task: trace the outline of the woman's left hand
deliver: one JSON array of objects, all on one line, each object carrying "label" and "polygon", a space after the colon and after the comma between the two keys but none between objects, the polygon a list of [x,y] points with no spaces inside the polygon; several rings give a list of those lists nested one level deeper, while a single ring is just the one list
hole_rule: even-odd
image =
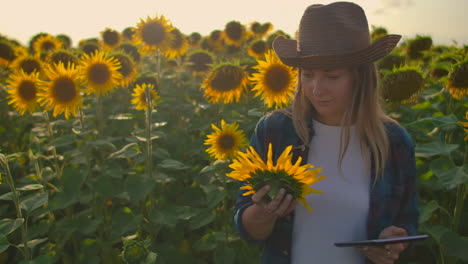
[{"label": "woman's left hand", "polygon": [[[399,243],[397,244],[390,244],[383,246],[372,246],[362,247],[356,248],[375,264],[392,264],[398,259],[401,252],[407,247],[408,243]],[[404,236],[408,235],[405,229],[395,226],[391,226],[386,228],[380,233],[379,238],[391,238]]]}]

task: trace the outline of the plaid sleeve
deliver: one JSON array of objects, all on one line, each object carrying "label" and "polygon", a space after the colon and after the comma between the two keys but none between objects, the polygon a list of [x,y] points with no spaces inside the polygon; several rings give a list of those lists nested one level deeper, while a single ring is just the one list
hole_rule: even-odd
[{"label": "plaid sleeve", "polygon": [[400,172],[404,186],[402,201],[401,201],[399,214],[396,219],[396,225],[405,228],[409,235],[415,235],[418,229],[419,207],[419,200],[417,184],[417,174],[415,156],[415,147],[413,141],[410,136],[406,131],[403,131],[403,140],[408,150],[403,154],[399,155],[400,168]]}]

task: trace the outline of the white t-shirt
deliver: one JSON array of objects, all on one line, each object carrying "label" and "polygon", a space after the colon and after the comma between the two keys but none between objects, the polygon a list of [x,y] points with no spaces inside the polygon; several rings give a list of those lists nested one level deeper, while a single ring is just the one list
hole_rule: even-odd
[{"label": "white t-shirt", "polygon": [[292,264],[299,264],[314,263],[327,264],[345,263],[350,264],[363,264],[365,259],[354,247],[336,247],[333,243],[355,240],[367,239],[367,220],[369,204],[369,186],[370,178],[369,171],[366,169],[355,127],[351,127],[349,146],[342,162],[342,175],[338,166],[340,147],[341,126],[330,126],[314,121],[313,123],[315,134],[312,138],[307,162],[322,169],[321,175],[328,175],[324,179],[312,185],[312,188],[325,191],[323,193],[312,193],[305,198],[313,210],[312,214],[300,203],[295,210],[292,247]]}]

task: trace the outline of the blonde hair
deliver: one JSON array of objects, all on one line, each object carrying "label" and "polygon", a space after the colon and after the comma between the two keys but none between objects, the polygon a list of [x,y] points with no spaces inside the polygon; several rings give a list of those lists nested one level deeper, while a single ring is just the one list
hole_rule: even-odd
[{"label": "blonde hair", "polygon": [[[350,140],[350,125],[354,124],[358,133],[361,148],[366,165],[371,173],[371,157],[373,157],[375,178],[375,181],[383,171],[390,151],[389,140],[384,127],[384,122],[397,122],[383,112],[380,102],[380,95],[378,87],[378,77],[375,65],[372,63],[358,66],[350,69],[353,75],[352,101],[350,106],[345,112],[341,121],[343,129],[341,133],[339,165],[340,168]],[[299,69],[297,90],[296,91],[294,101],[291,108],[280,110],[284,113],[291,117],[297,134],[306,146],[310,147],[310,138],[308,124],[312,119],[316,110],[306,97],[303,95],[301,81],[301,69]]]}]

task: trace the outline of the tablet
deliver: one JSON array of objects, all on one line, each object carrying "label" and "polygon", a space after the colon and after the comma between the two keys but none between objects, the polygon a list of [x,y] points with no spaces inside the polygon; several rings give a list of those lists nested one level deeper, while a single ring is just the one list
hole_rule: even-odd
[{"label": "tablet", "polygon": [[400,237],[390,238],[375,239],[369,240],[354,241],[344,242],[339,242],[333,244],[338,247],[349,247],[370,246],[379,246],[389,244],[401,243],[414,241],[419,240],[423,240],[429,238],[429,235],[424,234],[422,235],[417,235]]}]

